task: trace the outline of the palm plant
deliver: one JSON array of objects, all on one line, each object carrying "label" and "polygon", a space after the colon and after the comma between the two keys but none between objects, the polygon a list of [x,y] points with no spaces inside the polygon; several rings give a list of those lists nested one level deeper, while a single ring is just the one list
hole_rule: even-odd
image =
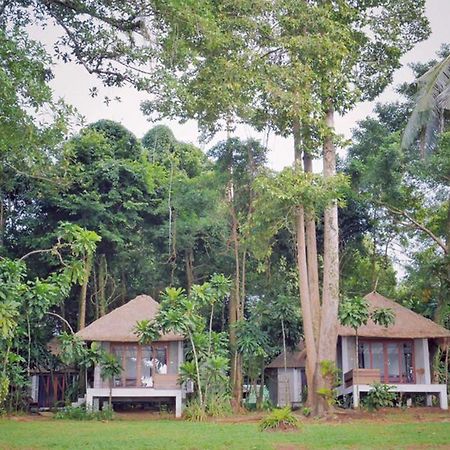
[{"label": "palm plant", "polygon": [[[361,297],[356,297],[352,299],[346,299],[340,304],[339,313],[339,319],[342,325],[347,326],[354,329],[356,342],[355,347],[355,368],[357,373],[359,366],[359,353],[358,328],[367,323],[370,318],[368,301]],[[358,396],[358,381],[356,386]]]},{"label": "palm plant", "polygon": [[444,121],[444,112],[450,110],[450,55],[448,55],[432,67],[415,81],[418,88],[414,106],[403,135],[402,144],[402,148],[409,148],[420,134],[420,153],[423,158],[427,151],[431,151],[435,147],[438,135],[443,131]]},{"label": "palm plant", "polygon": [[109,409],[112,410],[112,391],[113,381],[116,376],[120,375],[121,371],[122,371],[122,367],[117,359],[113,354],[107,353],[103,353],[100,361],[101,367],[101,376],[102,380],[108,379],[109,383]]}]

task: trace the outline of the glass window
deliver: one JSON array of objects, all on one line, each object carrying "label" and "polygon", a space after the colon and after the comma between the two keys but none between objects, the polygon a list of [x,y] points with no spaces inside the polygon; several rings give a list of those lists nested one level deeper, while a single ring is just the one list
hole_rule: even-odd
[{"label": "glass window", "polygon": [[402,366],[402,378],[404,382],[409,383],[414,383],[413,355],[412,348],[412,343],[402,343],[402,356],[401,360]]},{"label": "glass window", "polygon": [[382,382],[389,383],[414,383],[413,343],[406,341],[390,341],[385,342],[367,341],[359,344],[359,368],[366,368],[379,369]]},{"label": "glass window", "polygon": [[154,366],[156,374],[167,374],[167,351],[166,347],[156,347],[155,350]]},{"label": "glass window", "polygon": [[153,387],[153,367],[152,354],[153,350],[151,346],[143,346],[141,349],[141,386],[146,387]]},{"label": "glass window", "polygon": [[127,346],[125,352],[124,362],[125,382],[125,387],[131,387],[137,385],[137,347],[133,346]]},{"label": "glass window", "polygon": [[358,364],[359,364],[359,368],[369,368],[371,367],[370,356],[370,348],[368,343],[362,343],[360,344],[359,345],[359,356],[358,354],[359,359]]},{"label": "glass window", "polygon": [[399,360],[400,362],[399,353],[399,344],[395,343],[387,343],[387,358],[388,374],[388,378],[389,382],[397,383],[401,381],[400,378],[400,371]]},{"label": "glass window", "polygon": [[372,342],[371,344],[372,358],[372,363],[370,368],[377,369],[381,370],[380,371],[381,376],[383,377],[384,369],[384,357],[383,344],[379,342]]},{"label": "glass window", "polygon": [[[117,345],[113,346],[111,350],[112,354],[116,357],[122,367],[123,367],[123,357],[125,349],[125,347],[121,346],[115,346]],[[116,387],[121,387],[123,386],[122,379],[122,371],[121,373],[115,376],[113,382],[113,386]]]}]

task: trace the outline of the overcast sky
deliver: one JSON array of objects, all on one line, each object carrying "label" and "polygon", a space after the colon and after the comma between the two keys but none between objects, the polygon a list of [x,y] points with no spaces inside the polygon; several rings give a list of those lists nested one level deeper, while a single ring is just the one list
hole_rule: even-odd
[{"label": "overcast sky", "polygon": [[[147,96],[130,88],[117,88],[113,89],[101,88],[101,96],[92,99],[88,92],[90,87],[99,85],[96,80],[78,65],[72,63],[55,65],[54,70],[55,78],[51,84],[56,97],[62,97],[70,104],[76,107],[89,123],[104,118],[110,119],[120,122],[140,138],[152,125],[140,111],[140,104]],[[432,33],[428,40],[419,44],[402,58],[403,67],[395,73],[393,85],[412,79],[412,74],[407,64],[411,62],[426,61],[434,57],[436,52],[442,43],[450,43],[450,0],[427,0],[427,15],[430,21]],[[278,169],[291,164],[293,159],[292,141],[271,135],[268,140],[269,154],[269,162],[272,168]],[[351,128],[355,127],[356,123],[370,113],[374,104],[365,102],[360,104],[346,116],[337,118],[336,127],[338,132],[350,137]],[[189,122],[183,125],[173,122],[165,122],[173,131],[178,140],[198,144],[198,130],[195,122]],[[45,30],[34,30],[33,36],[50,45],[55,37],[55,33],[50,27]],[[242,138],[257,137],[265,142],[266,136],[259,136],[249,127],[242,127],[237,130],[237,134]],[[391,86],[379,97],[378,101],[386,101],[395,99],[395,94]],[[104,95],[111,97],[119,96],[123,100],[119,103],[113,101],[108,107],[101,101]],[[218,135],[214,142],[224,138],[224,135]],[[208,142],[207,149],[213,144]]]}]

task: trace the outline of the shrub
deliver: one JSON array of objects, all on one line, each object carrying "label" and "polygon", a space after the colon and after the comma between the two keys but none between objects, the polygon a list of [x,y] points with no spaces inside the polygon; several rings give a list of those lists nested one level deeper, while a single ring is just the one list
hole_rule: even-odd
[{"label": "shrub", "polygon": [[213,417],[223,417],[232,415],[233,411],[232,410],[230,399],[228,395],[221,395],[217,394],[211,396],[208,400],[206,408],[207,415]]},{"label": "shrub", "polygon": [[78,420],[82,421],[89,420],[113,420],[113,411],[108,407],[103,408],[101,411],[90,411],[83,407],[70,407],[70,406],[62,409],[57,412],[54,416],[55,419],[62,420]]},{"label": "shrub", "polygon": [[279,408],[275,409],[261,421],[259,426],[261,431],[281,429],[281,430],[294,429],[298,428],[299,422],[288,406],[284,408],[280,409]]},{"label": "shrub", "polygon": [[363,403],[366,408],[371,411],[386,407],[392,407],[397,396],[396,393],[391,391],[391,387],[385,384],[377,383],[371,384],[371,389],[365,398]]},{"label": "shrub", "polygon": [[302,412],[302,413],[305,417],[309,417],[311,414],[312,413],[312,409],[309,407],[303,407]]},{"label": "shrub", "polygon": [[184,416],[185,420],[192,421],[202,421],[206,419],[207,415],[204,407],[201,406],[199,400],[196,398],[189,401],[189,402],[184,410]]}]

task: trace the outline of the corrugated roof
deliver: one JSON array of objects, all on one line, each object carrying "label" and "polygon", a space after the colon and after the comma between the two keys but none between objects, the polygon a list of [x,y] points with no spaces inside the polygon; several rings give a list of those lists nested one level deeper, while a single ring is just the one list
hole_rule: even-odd
[{"label": "corrugated roof", "polygon": [[[430,320],[418,314],[394,301],[387,298],[376,292],[371,292],[365,296],[369,303],[371,310],[378,308],[391,308],[395,314],[395,324],[387,328],[377,325],[371,320],[365,325],[358,328],[358,336],[363,337],[405,338],[450,338],[450,331]],[[352,328],[339,326],[338,331],[338,335],[343,336],[354,336],[355,332]]]},{"label": "corrugated roof", "polygon": [[[154,319],[159,308],[159,304],[151,297],[147,295],[139,295],[134,299],[110,312],[76,333],[77,336],[84,340],[89,341],[124,342],[138,342],[138,337],[134,332],[137,321]],[[160,337],[157,341],[168,341],[183,340],[183,336],[170,333]]]}]

